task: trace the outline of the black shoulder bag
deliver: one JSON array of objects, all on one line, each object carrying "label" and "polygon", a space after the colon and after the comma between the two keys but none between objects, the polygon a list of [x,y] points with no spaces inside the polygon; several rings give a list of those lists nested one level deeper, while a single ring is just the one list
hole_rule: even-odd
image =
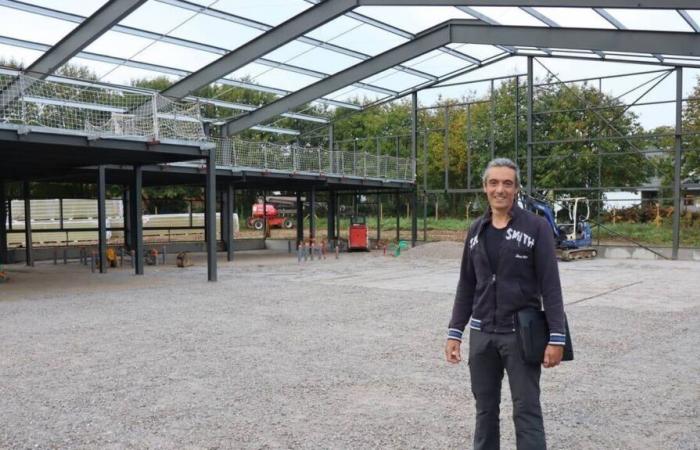
[{"label": "black shoulder bag", "polygon": [[[528,363],[539,364],[543,363],[545,349],[549,341],[549,329],[544,311],[532,308],[526,308],[517,312],[514,319],[518,344],[521,350],[523,360]],[[569,361],[574,359],[572,343],[568,323],[565,315],[565,330],[566,336],[563,356],[562,361]]]}]

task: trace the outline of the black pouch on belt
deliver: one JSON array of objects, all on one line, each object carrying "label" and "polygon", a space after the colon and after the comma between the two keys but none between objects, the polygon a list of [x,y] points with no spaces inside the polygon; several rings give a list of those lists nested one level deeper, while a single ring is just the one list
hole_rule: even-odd
[{"label": "black pouch on belt", "polygon": [[[525,308],[517,312],[514,318],[516,334],[523,361],[534,364],[539,364],[543,362],[545,349],[549,341],[549,330],[544,311],[539,310],[532,308]],[[562,361],[569,361],[574,359],[570,330],[565,315],[565,330],[566,336],[563,356]]]}]

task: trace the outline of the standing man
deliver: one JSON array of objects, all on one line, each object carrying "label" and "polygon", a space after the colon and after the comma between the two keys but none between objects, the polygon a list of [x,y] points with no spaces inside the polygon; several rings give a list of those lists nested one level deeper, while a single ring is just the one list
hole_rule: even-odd
[{"label": "standing man", "polygon": [[542,303],[551,334],[545,352],[543,366],[547,368],[558,366],[562,358],[565,340],[565,324],[562,296],[552,231],[544,219],[519,207],[516,203],[520,183],[519,170],[514,162],[505,158],[496,158],[489,163],[483,175],[483,188],[489,203],[488,211],[470,226],[462,260],[460,275],[445,348],[447,362],[459,363],[461,359],[460,349],[464,327],[469,324],[469,365],[472,392],[476,401],[476,424],[474,432],[474,450],[500,449],[499,409],[504,368],[507,373],[513,402],[513,416],[518,450],[545,450],[546,446],[540,399],[540,365],[523,363],[514,330],[514,314],[519,310],[528,307],[540,308]]}]

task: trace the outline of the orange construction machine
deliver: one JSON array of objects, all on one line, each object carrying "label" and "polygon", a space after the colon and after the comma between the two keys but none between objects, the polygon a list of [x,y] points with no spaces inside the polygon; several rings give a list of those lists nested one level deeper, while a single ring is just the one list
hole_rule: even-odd
[{"label": "orange construction machine", "polygon": [[[248,218],[248,226],[257,230],[262,230],[264,226],[264,219],[266,218],[270,229],[275,227],[280,228],[290,229],[294,227],[294,221],[288,217],[282,217],[277,209],[274,205],[270,204],[265,205],[261,203],[255,203],[252,207],[252,216]],[[266,205],[265,214],[263,214],[263,209]]]},{"label": "orange construction machine", "polygon": [[349,231],[348,250],[358,250],[369,251],[369,243],[368,230],[365,216],[352,216],[351,219]]}]

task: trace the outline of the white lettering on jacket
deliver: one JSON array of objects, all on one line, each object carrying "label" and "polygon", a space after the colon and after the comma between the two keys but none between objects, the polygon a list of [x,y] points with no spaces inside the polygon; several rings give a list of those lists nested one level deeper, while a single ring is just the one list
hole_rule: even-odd
[{"label": "white lettering on jacket", "polygon": [[471,250],[473,249],[475,245],[477,245],[479,241],[478,239],[478,235],[475,235],[475,236],[469,239],[469,249]]},{"label": "white lettering on jacket", "polygon": [[530,248],[534,247],[535,241],[532,237],[525,233],[511,228],[507,229],[505,239],[508,240],[514,240],[518,242],[518,245],[522,244]]}]

